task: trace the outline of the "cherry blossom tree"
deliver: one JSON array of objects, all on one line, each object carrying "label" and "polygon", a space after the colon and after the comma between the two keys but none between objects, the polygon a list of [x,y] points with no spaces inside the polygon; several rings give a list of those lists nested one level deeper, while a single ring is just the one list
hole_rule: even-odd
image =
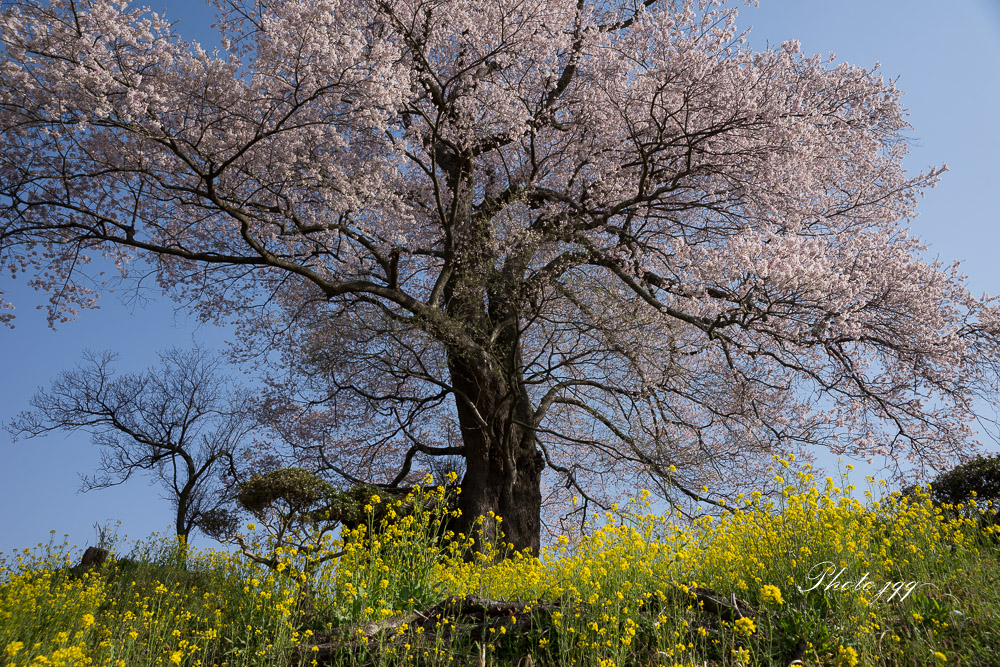
[{"label": "cherry blossom tree", "polygon": [[918,199],[942,170],[909,175],[902,167],[908,129],[897,89],[877,71],[801,53],[796,41],[757,53],[735,27],[736,9],[701,0],[310,0],[219,2],[221,48],[210,53],[174,34],[168,17],[111,0],[5,2],[0,23],[0,264],[52,294],[53,323],[93,304],[101,277],[86,274],[87,259],[104,254],[131,278],[136,256],[153,267],[162,288],[206,318],[237,323],[243,353],[272,361],[270,414],[282,436],[344,479],[398,485],[439,456],[461,461],[463,521],[495,510],[515,547],[538,547],[542,506],[575,495],[605,505],[617,487],[647,486],[676,499],[706,499],[758,476],[773,454],[822,447],[857,456],[887,455],[936,467],[970,449],[974,399],[994,392],[998,321],[992,299],[972,297],[956,267],[922,259],[923,245],[906,230]]}]

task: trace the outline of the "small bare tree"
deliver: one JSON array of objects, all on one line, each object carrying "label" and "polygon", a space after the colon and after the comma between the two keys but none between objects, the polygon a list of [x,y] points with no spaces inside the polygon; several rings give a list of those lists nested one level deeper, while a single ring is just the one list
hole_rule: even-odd
[{"label": "small bare tree", "polygon": [[90,432],[93,443],[103,448],[98,474],[83,478],[83,491],[124,484],[136,471],[147,471],[158,477],[175,509],[175,533],[186,542],[191,532],[216,516],[230,497],[225,480],[236,476],[236,454],[254,429],[248,390],[235,386],[221,371],[221,362],[202,349],[183,350],[174,348],[159,354],[161,365],[138,374],[116,374],[113,367],[118,354],[85,352],[82,362],[74,369],[60,373],[48,390],[40,389],[30,401],[33,410],[22,412],[6,427],[15,437],[33,437],[59,430]]}]

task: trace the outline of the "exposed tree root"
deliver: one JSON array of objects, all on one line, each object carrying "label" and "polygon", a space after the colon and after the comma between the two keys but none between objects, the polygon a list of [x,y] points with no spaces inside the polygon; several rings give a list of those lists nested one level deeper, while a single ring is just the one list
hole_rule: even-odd
[{"label": "exposed tree root", "polygon": [[[419,633],[425,642],[428,638],[457,631],[468,635],[471,641],[480,642],[493,630],[498,633],[501,626],[506,626],[508,632],[524,632],[530,628],[530,613],[539,610],[549,610],[557,608],[558,604],[547,602],[529,602],[496,600],[475,595],[461,596],[452,596],[430,607],[407,614],[376,620],[347,624],[323,635],[317,635],[313,644],[303,646],[300,650],[321,662],[333,656],[340,648],[360,642],[369,642],[383,634],[405,634],[410,637]],[[400,633],[401,626],[407,628]]]}]

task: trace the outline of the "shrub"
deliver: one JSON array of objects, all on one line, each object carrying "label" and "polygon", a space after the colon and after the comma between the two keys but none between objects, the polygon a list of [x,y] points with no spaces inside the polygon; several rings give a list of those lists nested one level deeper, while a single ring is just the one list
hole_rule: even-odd
[{"label": "shrub", "polygon": [[956,505],[967,502],[973,496],[978,502],[989,501],[1000,502],[1000,455],[979,456],[940,474],[931,482],[932,498],[936,502]]},{"label": "shrub", "polygon": [[[936,505],[957,516],[974,517],[983,527],[1000,523],[997,511],[1000,506],[1000,455],[993,454],[986,456],[980,455],[947,471],[941,473],[930,482],[930,498]],[[917,487],[911,486],[902,490],[903,495],[913,498]]]},{"label": "shrub", "polygon": [[[410,516],[424,509],[416,505],[413,498],[423,498],[420,493],[415,495],[413,486],[386,488],[368,484],[360,484],[344,489],[338,489],[317,475],[302,468],[290,467],[256,475],[240,485],[237,495],[239,505],[257,519],[267,524],[276,522],[285,528],[278,533],[285,534],[295,525],[300,529],[307,526],[320,532],[327,532],[339,524],[350,530],[366,525],[377,530],[404,516]],[[458,496],[453,483],[446,487],[448,492],[444,496],[448,512],[456,510]],[[384,497],[388,502],[369,505],[372,496]],[[388,518],[389,511],[395,519]],[[393,500],[401,501],[394,505]]]}]

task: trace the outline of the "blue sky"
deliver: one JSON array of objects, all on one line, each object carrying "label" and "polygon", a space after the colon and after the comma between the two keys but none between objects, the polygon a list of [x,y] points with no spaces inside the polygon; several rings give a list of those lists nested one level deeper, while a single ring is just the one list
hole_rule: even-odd
[{"label": "blue sky", "polygon": [[[995,161],[1000,149],[1000,6],[996,0],[957,0],[946,7],[934,0],[763,0],[759,8],[741,8],[740,27],[752,26],[751,41],[757,47],[798,38],[806,52],[836,53],[838,59],[865,66],[881,61],[883,74],[897,79],[910,113],[912,148],[906,166],[915,171],[947,162],[949,169],[940,185],[927,193],[912,227],[930,246],[929,256],[961,260],[973,293],[1000,293],[1000,221],[994,197],[1000,192],[1000,176]],[[85,434],[56,435],[11,443],[9,434],[0,430],[0,553],[48,540],[50,529],[80,545],[94,541],[93,523],[122,520],[122,534],[140,538],[154,531],[166,532],[171,524],[171,510],[158,488],[137,477],[122,487],[79,495],[79,474],[93,472],[99,456]],[[15,329],[0,329],[0,422],[9,422],[39,386],[46,386],[60,370],[74,366],[84,349],[119,351],[122,370],[138,370],[156,363],[156,351],[175,345],[188,346],[196,341],[209,348],[223,349],[229,332],[209,325],[199,325],[183,311],[175,312],[172,303],[156,298],[143,302],[106,294],[99,310],[84,312],[77,321],[60,325],[58,332],[47,328],[43,311],[35,309],[45,298],[3,276],[3,289],[13,296],[18,314]],[[152,6],[179,22],[178,32],[211,45],[213,11],[199,0],[160,1]]]}]

